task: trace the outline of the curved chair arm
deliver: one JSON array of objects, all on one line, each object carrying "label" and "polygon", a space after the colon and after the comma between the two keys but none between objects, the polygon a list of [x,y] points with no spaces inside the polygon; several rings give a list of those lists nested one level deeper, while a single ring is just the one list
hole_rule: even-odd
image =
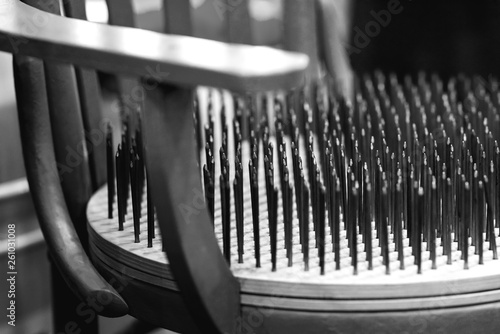
[{"label": "curved chair arm", "polygon": [[103,307],[100,314],[111,317],[121,316],[127,314],[128,308],[126,303],[114,289],[99,275],[90,262],[84,251],[70,219],[58,176],[51,132],[50,120],[41,61],[33,58],[20,56],[15,58],[15,76],[16,90],[24,157],[27,175],[35,207],[37,211],[41,227],[53,260],[56,265],[69,285],[82,300],[97,300]]},{"label": "curved chair arm", "polygon": [[[0,5],[0,51],[6,51],[17,55],[16,83],[18,92],[22,91],[25,95],[19,98],[23,140],[25,144],[25,160],[31,187],[38,195],[35,204],[39,213],[43,232],[51,249],[56,251],[56,264],[81,298],[99,298],[107,301],[108,307],[102,314],[112,316],[124,314],[127,310],[125,303],[96,272],[86,256],[69,217],[58,178],[47,110],[43,112],[34,112],[46,98],[37,87],[41,83],[23,79],[23,68],[38,60],[18,56],[28,56],[97,69],[106,72],[136,75],[151,80],[183,86],[205,85],[229,89],[235,91],[257,91],[292,88],[301,84],[309,59],[303,55],[284,52],[265,47],[234,45],[183,36],[169,36],[137,29],[109,26],[78,20],[69,19],[41,11],[15,0]],[[239,304],[238,287],[220,253],[216,253],[217,245],[215,239],[201,229],[189,228],[187,235],[182,227],[176,230],[177,225],[173,225],[174,231],[181,238],[176,242],[182,246],[177,251],[168,246],[169,259],[176,263],[174,271],[188,274],[186,287],[194,287],[194,293],[181,288],[183,295],[200,305],[193,310],[202,312],[198,316],[213,329],[233,331]],[[203,268],[210,263],[221,269],[220,276],[215,269],[202,280],[193,276],[193,262],[185,248],[199,241],[203,251],[208,250],[200,259],[208,260]],[[178,110],[169,117],[181,125],[178,139],[188,137],[191,131],[185,127],[187,113]],[[197,191],[200,181],[190,177],[187,182]],[[171,197],[175,192],[171,182],[165,185]],[[196,166],[195,160],[188,158],[188,171]],[[160,224],[164,227],[169,215],[163,212]],[[228,306],[218,305],[214,302],[225,299],[229,301]],[[192,195],[183,191],[184,200],[189,200]],[[208,216],[203,210],[202,223]],[[180,94],[182,102],[189,95]],[[173,148],[169,153],[174,154],[179,151]],[[159,116],[159,110],[154,110],[153,115]],[[221,292],[221,299],[215,298]],[[224,282],[231,283],[224,287]]]},{"label": "curved chair arm", "polygon": [[307,55],[289,53],[267,47],[260,47],[240,45],[229,45],[225,43],[186,36],[168,35],[133,28],[110,26],[79,20],[75,20],[44,12],[15,0],[0,6],[0,50],[58,62],[65,62],[96,69],[111,73],[120,73],[150,78],[160,82],[184,86],[206,85],[237,91],[258,91],[293,88],[301,84],[308,61]]}]

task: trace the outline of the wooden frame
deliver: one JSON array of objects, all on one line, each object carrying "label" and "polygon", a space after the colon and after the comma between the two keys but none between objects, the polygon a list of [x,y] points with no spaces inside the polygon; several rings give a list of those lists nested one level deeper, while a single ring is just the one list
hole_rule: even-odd
[{"label": "wooden frame", "polygon": [[[292,88],[301,84],[308,61],[305,55],[288,53],[268,48],[233,45],[182,36],[168,36],[152,32],[122,27],[115,27],[66,18],[44,12],[17,1],[12,1],[0,8],[0,50],[15,54],[17,92],[23,96],[18,99],[27,174],[41,226],[56,265],[63,276],[81,299],[105,295],[108,302],[100,313],[109,316],[120,316],[128,311],[127,305],[110,285],[102,279],[90,262],[74,229],[61,186],[56,164],[57,147],[53,144],[45,82],[42,61],[31,57],[43,59],[49,65],[47,74],[72,71],[68,64],[114,73],[141,76],[150,83],[161,83],[150,97],[151,111],[146,117],[146,131],[151,148],[149,154],[154,158],[173,159],[166,170],[155,169],[155,164],[148,163],[154,177],[160,180],[153,188],[154,193],[173,200],[158,213],[163,231],[173,231],[165,245],[176,276],[182,282],[181,293],[202,327],[212,330],[232,332],[236,325],[236,315],[239,311],[239,291],[215,241],[204,234],[202,230],[184,222],[174,208],[177,200],[190,200],[192,187],[200,187],[195,173],[178,183],[171,180],[179,176],[180,160],[185,158],[191,172],[195,167],[195,159],[185,152],[189,151],[191,132],[187,127],[191,119],[189,100],[193,86],[206,85],[238,91],[256,91]],[[198,271],[210,264],[213,274],[199,278]],[[199,255],[194,247],[188,245],[197,245],[206,250],[205,257],[193,258]],[[182,148],[173,144],[175,139],[186,139]],[[224,303],[219,303],[213,297],[219,294]],[[201,222],[209,218],[203,212],[200,217]],[[166,152],[161,145],[170,142]],[[60,89],[59,82],[52,89]],[[78,111],[80,106],[72,105]]]}]

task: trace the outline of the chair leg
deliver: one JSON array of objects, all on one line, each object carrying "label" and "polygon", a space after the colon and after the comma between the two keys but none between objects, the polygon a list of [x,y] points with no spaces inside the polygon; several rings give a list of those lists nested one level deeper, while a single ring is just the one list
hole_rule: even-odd
[{"label": "chair leg", "polygon": [[98,315],[92,307],[92,303],[83,302],[77,298],[67,285],[54,264],[51,263],[52,298],[53,314],[53,332],[57,334],[77,333],[82,334],[98,334]]}]

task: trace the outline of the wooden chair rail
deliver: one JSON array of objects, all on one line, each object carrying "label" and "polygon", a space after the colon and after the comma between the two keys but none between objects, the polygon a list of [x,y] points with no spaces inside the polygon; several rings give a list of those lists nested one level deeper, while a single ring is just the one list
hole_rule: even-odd
[{"label": "wooden chair rail", "polygon": [[111,26],[80,20],[65,18],[38,10],[16,0],[0,5],[0,50],[2,51],[93,68],[107,72],[120,73],[148,77],[160,82],[188,86],[203,85],[224,88],[236,91],[257,91],[294,88],[302,83],[304,70],[308,64],[308,59],[305,55],[277,50],[271,48],[229,44],[185,36],[168,35],[132,28]]},{"label": "wooden chair rail", "polygon": [[111,286],[101,278],[90,262],[84,251],[71,221],[62,191],[55,160],[53,143],[50,129],[48,105],[45,91],[44,76],[32,75],[43,68],[40,61],[32,58],[24,57],[15,57],[15,69],[16,89],[21,128],[21,133],[27,176],[42,230],[50,250],[54,262],[67,281],[70,281],[75,294],[84,300],[88,298],[97,298],[105,299],[109,302],[100,314],[108,316],[121,316],[127,313],[127,305]]}]

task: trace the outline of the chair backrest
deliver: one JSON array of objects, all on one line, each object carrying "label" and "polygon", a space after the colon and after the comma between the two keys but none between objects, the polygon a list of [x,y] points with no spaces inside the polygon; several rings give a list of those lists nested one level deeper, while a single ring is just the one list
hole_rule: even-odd
[{"label": "chair backrest", "polygon": [[[105,182],[106,177],[105,170],[105,140],[97,140],[97,133],[92,141],[92,134],[100,131],[102,117],[101,106],[95,96],[99,96],[99,85],[96,71],[75,67],[76,84],[80,103],[83,123],[87,142],[91,144],[87,149],[89,161],[88,161],[92,187],[93,191]],[[193,26],[191,20],[191,7],[189,1],[181,0],[163,0],[164,28],[164,33],[191,36],[193,32]],[[241,0],[235,10],[226,10],[228,29],[228,41],[246,44],[251,44],[250,31],[250,20],[247,0]],[[136,20],[133,5],[131,1],[106,0],[109,14],[109,24],[128,27],[136,27]],[[85,1],[63,1],[65,16],[86,21]],[[138,85],[137,80],[133,79],[119,78],[118,83],[120,93],[126,93]],[[59,5],[51,5],[48,1],[45,6],[49,5],[51,11],[60,11]],[[27,1],[26,3],[34,5],[39,2]]]},{"label": "chair backrest", "polygon": [[[92,145],[92,149],[88,150],[90,170],[92,181],[92,188],[95,189],[104,183],[106,179],[106,172],[104,164],[102,162],[105,158],[105,144],[100,135],[100,123],[102,119],[101,105],[95,97],[100,95],[99,84],[97,74],[94,70],[83,68],[75,67],[76,80],[81,107],[82,117],[86,136]],[[83,20],[87,20],[86,14],[85,1],[63,1],[65,15],[68,17]]]},{"label": "chair backrest", "polygon": [[[58,0],[41,2],[29,0],[31,7],[18,1],[10,2],[8,8],[0,8],[0,50],[15,54],[15,79],[24,155],[28,178],[41,226],[55,263],[81,299],[98,296],[110,301],[101,313],[112,316],[124,314],[128,307],[113,288],[103,280],[91,264],[74,229],[73,222],[79,228],[85,227],[84,208],[92,190],[102,182],[104,175],[90,172],[94,169],[89,162],[89,148],[86,144],[85,129],[95,129],[96,124],[103,131],[98,116],[88,116],[93,112],[92,95],[97,88],[94,70],[136,76],[155,84],[156,89],[149,91],[144,126],[149,157],[147,167],[155,181],[152,189],[165,247],[182,294],[202,327],[210,331],[233,332],[239,310],[239,287],[223,258],[213,234],[209,233],[208,214],[205,210],[187,220],[180,213],[179,204],[192,202],[201,185],[197,170],[192,132],[192,88],[198,84],[240,91],[260,91],[291,88],[300,84],[307,62],[306,56],[269,49],[227,45],[222,43],[181,36],[167,36],[156,33],[120,27],[113,27],[65,18],[39,11],[35,7],[59,15]],[[83,19],[81,3],[66,4],[66,13]],[[42,22],[33,29],[26,29],[26,25]],[[76,71],[73,66],[94,69]],[[195,249],[203,249],[202,255]]]},{"label": "chair backrest", "polygon": [[[163,32],[173,34],[192,36],[191,8],[190,1],[176,0],[162,0],[164,21]],[[136,17],[133,4],[131,0],[120,1],[118,0],[106,0],[109,16],[109,24],[119,26],[136,27]]]},{"label": "chair backrest", "polygon": [[[103,129],[103,116],[99,100],[95,98],[100,92],[97,73],[93,70],[70,66],[62,70],[58,64],[58,70],[47,68],[46,75],[50,82],[61,83],[56,86],[48,85],[47,90],[50,105],[55,115],[63,114],[56,110],[70,106],[74,114],[65,114],[69,119],[58,120],[60,116],[52,116],[58,130],[57,122],[68,124],[64,133],[54,135],[56,154],[60,166],[66,166],[63,157],[67,158],[66,147],[59,147],[59,143],[77,144],[85,142],[85,152],[78,153],[83,157],[88,156],[88,160],[80,164],[78,173],[62,173],[63,179],[68,178],[67,182],[63,182],[63,187],[71,212],[78,212],[77,217],[72,216],[80,238],[85,246],[87,238],[83,211],[91,193],[106,181],[105,144]],[[192,36],[191,7],[189,1],[181,0],[163,0],[164,26],[164,33]],[[248,7],[248,0],[239,2],[237,7],[231,10],[226,10],[229,41],[250,44],[250,23]],[[114,25],[132,27],[137,26],[132,1],[106,0],[109,11],[109,24]],[[62,1],[65,16],[86,21],[85,1]],[[129,94],[136,87],[141,85],[138,79],[127,77],[117,77],[120,94]],[[47,1],[39,8],[58,15],[62,11],[56,1]],[[28,0],[25,3],[35,6],[40,6],[40,2]],[[74,185],[78,183],[78,187],[66,186],[64,184]],[[60,72],[57,74],[50,74],[54,71]],[[80,199],[74,204],[74,198]],[[122,105],[126,110],[126,103]],[[83,138],[81,137],[83,124]],[[73,137],[70,141],[67,136]],[[75,119],[79,121],[68,122]]]},{"label": "chair backrest", "polygon": [[319,72],[318,33],[316,6],[317,0],[288,0],[284,2],[284,34],[283,42],[285,50],[300,52],[308,55],[311,62],[309,66],[308,73],[309,80],[313,81],[319,78],[320,74]]}]

